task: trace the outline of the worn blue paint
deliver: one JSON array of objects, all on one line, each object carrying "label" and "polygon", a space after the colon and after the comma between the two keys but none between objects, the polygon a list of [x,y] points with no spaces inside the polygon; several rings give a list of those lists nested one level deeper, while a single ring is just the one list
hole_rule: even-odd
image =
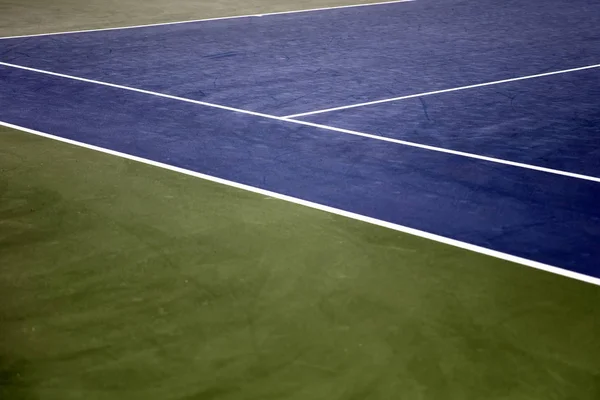
[{"label": "worn blue paint", "polygon": [[596,0],[547,0],[542,3],[529,0],[418,0],[413,2],[295,14],[214,21],[138,29],[0,41],[0,58],[4,61],[177,95],[267,113],[286,115],[347,104],[575,67],[600,63],[600,3]]},{"label": "worn blue paint", "polygon": [[[0,120],[64,137],[313,201],[591,275],[600,277],[600,184],[372,140],[334,132],[0,66]],[[409,3],[266,17],[257,17],[128,30],[6,40],[0,40],[0,60],[43,69],[248,109],[283,115],[334,106],[598,63],[600,54],[598,19],[600,4],[594,0],[548,1],[543,4],[519,0],[495,1],[421,0]],[[556,103],[530,84],[499,88],[497,94],[481,89],[363,110],[359,109],[316,117],[338,125],[405,138],[408,126],[414,141],[539,163],[590,174],[597,172],[597,89],[582,90],[594,76],[591,70],[581,83],[549,78],[551,88],[573,87]],[[550,111],[556,123],[543,122]],[[501,127],[503,123],[510,129],[509,137]],[[463,136],[464,129],[475,136]]]},{"label": "worn blue paint", "polygon": [[600,177],[600,68],[535,79],[391,102],[303,117],[302,120],[425,144],[577,173]]}]

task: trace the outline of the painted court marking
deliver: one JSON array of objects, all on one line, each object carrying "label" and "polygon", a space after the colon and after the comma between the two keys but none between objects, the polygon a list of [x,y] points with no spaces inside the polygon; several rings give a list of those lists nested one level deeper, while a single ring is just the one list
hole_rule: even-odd
[{"label": "painted court marking", "polygon": [[542,172],[600,183],[600,178],[596,177],[543,167],[465,152],[453,150],[432,146],[351,130],[299,120],[240,109],[232,107],[190,99],[146,90],[79,77],[8,63],[0,62],[3,66],[84,82],[155,96],[230,111],[284,122],[313,127],[325,130],[357,136],[416,148],[489,162]]},{"label": "painted court marking", "polygon": [[586,70],[597,68],[600,68],[600,63],[592,65],[568,69],[526,76],[470,85],[421,93],[366,102],[313,111],[285,116],[283,117],[290,119],[330,112],[343,110],[396,101],[433,95],[452,92],[501,84],[537,78]]},{"label": "painted court marking", "polygon": [[274,192],[205,174],[140,157],[84,143],[5,122],[0,120],[0,126],[20,130],[35,135],[84,148],[157,167],[224,185],[270,197],[337,215],[390,229],[470,251],[526,266],[558,275],[600,286],[600,279],[592,277],[554,266],[500,252],[442,236],[358,214]]},{"label": "painted court marking", "polygon": [[36,34],[31,34],[14,36],[0,37],[0,40],[7,39],[12,39],[34,37],[57,35],[63,35],[81,33],[97,32],[119,30],[133,29],[151,27],[174,25],[223,20],[270,16],[303,13],[340,9],[384,5],[399,3],[410,2],[416,0],[394,0],[390,1],[386,1],[370,3],[363,3],[351,5],[345,5],[308,9],[287,11],[273,12],[267,13],[242,15],[190,20],[148,24],[128,26],[107,28],[68,31]]}]

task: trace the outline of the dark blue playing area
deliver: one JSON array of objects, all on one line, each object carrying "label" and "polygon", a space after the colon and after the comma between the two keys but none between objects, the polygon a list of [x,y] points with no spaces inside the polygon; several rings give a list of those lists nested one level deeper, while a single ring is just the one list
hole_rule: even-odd
[{"label": "dark blue playing area", "polygon": [[[600,2],[594,0],[502,1],[416,0],[412,2],[277,15],[226,19],[141,28],[2,39],[0,44],[0,121],[315,202],[600,278]],[[525,164],[515,166],[399,144],[274,118],[355,104],[550,72],[558,74],[297,117],[304,121]],[[46,71],[267,114],[259,116],[46,74]],[[538,171],[537,166],[556,171]]]}]

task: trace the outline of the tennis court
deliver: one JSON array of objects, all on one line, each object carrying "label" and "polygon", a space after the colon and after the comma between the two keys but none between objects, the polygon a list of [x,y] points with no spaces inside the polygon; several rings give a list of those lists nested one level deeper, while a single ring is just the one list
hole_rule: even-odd
[{"label": "tennis court", "polygon": [[[4,398],[35,399],[307,399],[596,399],[600,394],[600,206],[600,4],[591,0],[532,2],[528,1],[418,0],[366,4],[261,2],[251,5],[233,1],[207,5],[186,1],[94,5],[82,10],[66,0],[51,7],[33,2],[27,7],[0,4],[7,17],[0,28],[0,158],[2,201],[0,208],[0,393]],[[41,31],[18,22],[44,13],[61,16]]]}]

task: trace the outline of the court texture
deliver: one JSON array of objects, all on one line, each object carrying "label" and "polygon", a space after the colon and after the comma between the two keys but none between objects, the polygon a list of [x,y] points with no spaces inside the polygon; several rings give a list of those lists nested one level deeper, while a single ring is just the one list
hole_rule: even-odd
[{"label": "court texture", "polygon": [[76,0],[0,2],[0,399],[198,399],[321,399],[600,400],[600,35],[600,3],[596,0],[423,0],[352,4],[351,0],[249,1],[136,0],[80,2]]}]

